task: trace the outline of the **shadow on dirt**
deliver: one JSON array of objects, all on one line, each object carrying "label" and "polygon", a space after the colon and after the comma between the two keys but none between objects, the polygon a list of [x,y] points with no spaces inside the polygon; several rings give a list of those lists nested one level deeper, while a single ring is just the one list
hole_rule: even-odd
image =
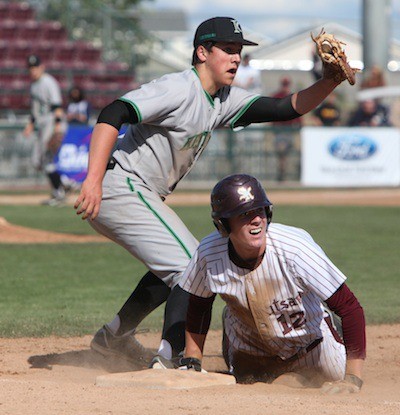
[{"label": "shadow on dirt", "polygon": [[28,363],[31,365],[30,368],[52,370],[54,365],[71,366],[105,370],[110,373],[136,371],[148,368],[150,361],[144,359],[139,357],[137,362],[129,361],[116,357],[106,357],[90,349],[84,349],[86,350],[71,351],[60,353],[54,353],[43,355],[36,355],[28,357]]}]

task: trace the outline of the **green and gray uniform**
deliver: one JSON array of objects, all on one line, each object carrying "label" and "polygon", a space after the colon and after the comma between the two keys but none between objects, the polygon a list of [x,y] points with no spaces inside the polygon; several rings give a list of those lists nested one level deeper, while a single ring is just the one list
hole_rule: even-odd
[{"label": "green and gray uniform", "polygon": [[211,97],[202,87],[195,68],[178,73],[166,75],[124,95],[120,100],[131,105],[139,122],[129,127],[123,138],[119,140],[112,157],[116,163],[106,172],[103,182],[103,198],[99,215],[91,224],[97,230],[122,246],[141,261],[170,287],[175,286],[197,246],[198,242],[179,218],[163,201],[172,192],[179,181],[187,175],[211,138],[212,131],[218,128],[235,126],[235,121],[242,116],[259,95],[234,87],[225,87],[220,89],[215,97]]},{"label": "green and gray uniform", "polygon": [[56,79],[48,73],[43,73],[38,80],[32,82],[30,89],[31,103],[31,115],[35,122],[35,126],[37,130],[37,140],[35,140],[32,157],[35,168],[40,169],[45,169],[48,173],[55,169],[53,162],[54,154],[48,151],[48,143],[53,134],[55,126],[54,109],[62,106],[62,97],[60,88]]}]

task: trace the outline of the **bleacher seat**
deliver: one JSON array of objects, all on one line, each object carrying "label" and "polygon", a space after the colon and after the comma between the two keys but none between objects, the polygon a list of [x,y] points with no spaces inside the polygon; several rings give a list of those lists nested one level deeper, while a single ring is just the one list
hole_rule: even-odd
[{"label": "bleacher seat", "polygon": [[101,50],[98,48],[88,43],[84,42],[77,42],[76,45],[76,59],[79,61],[86,63],[91,63],[99,61],[101,56]]},{"label": "bleacher seat", "polygon": [[27,56],[32,53],[32,49],[29,42],[28,42],[24,40],[16,40],[18,41],[14,41],[13,47],[9,50],[8,57],[13,60],[17,62],[18,62],[18,66],[23,66],[26,64],[26,60]]},{"label": "bleacher seat", "polygon": [[8,1],[0,0],[0,109],[25,110],[29,111],[30,102],[28,93],[31,80],[26,65],[26,59],[29,54],[33,53],[38,55],[46,67],[47,71],[57,78],[62,89],[63,97],[67,99],[68,90],[73,85],[79,85],[85,90],[88,99],[95,109],[100,109],[132,88],[133,82],[133,76],[128,71],[129,67],[126,63],[116,62],[103,62],[102,57],[102,49],[86,41],[69,41],[65,27],[59,21],[40,21],[36,19],[36,11],[25,1]]},{"label": "bleacher seat", "polygon": [[7,109],[22,110],[28,110],[30,106],[30,101],[29,94],[23,93],[10,93],[5,95],[1,95],[1,108]]},{"label": "bleacher seat", "polygon": [[60,61],[63,64],[68,64],[74,60],[75,56],[75,49],[76,49],[73,42],[69,41],[60,41],[54,49],[53,59]]},{"label": "bleacher seat", "polygon": [[28,41],[33,42],[37,40],[41,37],[41,27],[40,23],[34,20],[28,20],[26,21],[20,22],[18,25],[18,37],[21,39],[27,40]]},{"label": "bleacher seat", "polygon": [[32,19],[35,17],[35,10],[26,2],[8,2],[7,5],[8,9],[9,17],[10,18],[14,20],[20,21]]},{"label": "bleacher seat", "polygon": [[48,64],[53,58],[54,45],[49,41],[39,40],[37,41],[36,41],[32,48],[32,53],[36,54],[41,58],[43,63]]},{"label": "bleacher seat", "polygon": [[1,40],[10,42],[14,40],[17,36],[17,23],[9,19],[6,20],[0,21],[0,38]]},{"label": "bleacher seat", "polygon": [[66,30],[62,25],[60,22],[54,21],[43,21],[42,24],[42,39],[45,40],[54,42],[67,40],[67,34]]},{"label": "bleacher seat", "polygon": [[7,42],[0,40],[0,60],[5,59],[7,58],[8,54],[9,47],[8,46]]},{"label": "bleacher seat", "polygon": [[9,8],[7,4],[7,3],[2,1],[1,3],[0,1],[0,21],[3,21],[9,18]]}]

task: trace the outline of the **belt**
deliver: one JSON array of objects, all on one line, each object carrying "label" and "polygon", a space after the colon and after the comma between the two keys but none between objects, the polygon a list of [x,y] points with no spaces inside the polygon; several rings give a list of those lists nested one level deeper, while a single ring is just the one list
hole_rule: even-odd
[{"label": "belt", "polygon": [[323,340],[323,338],[318,338],[311,343],[305,348],[302,349],[294,355],[289,358],[283,361],[289,363],[294,361],[297,359],[299,359],[311,351],[319,345]]},{"label": "belt", "polygon": [[111,157],[107,165],[106,170],[113,170],[115,168],[116,164],[118,164],[115,158],[113,157]]}]

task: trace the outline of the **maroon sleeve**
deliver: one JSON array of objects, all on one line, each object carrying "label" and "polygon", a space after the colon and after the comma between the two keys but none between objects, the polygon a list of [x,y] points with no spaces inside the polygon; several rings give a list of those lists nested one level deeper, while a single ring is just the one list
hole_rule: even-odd
[{"label": "maroon sleeve", "polygon": [[207,334],[210,325],[212,313],[212,306],[216,295],[214,295],[208,298],[201,297],[190,294],[186,323],[186,330],[191,333],[202,334]]},{"label": "maroon sleeve", "polygon": [[329,308],[339,316],[342,320],[343,338],[346,349],[347,357],[351,359],[365,359],[366,355],[366,345],[365,322],[364,312],[356,297],[344,282],[339,288],[326,302]]}]

